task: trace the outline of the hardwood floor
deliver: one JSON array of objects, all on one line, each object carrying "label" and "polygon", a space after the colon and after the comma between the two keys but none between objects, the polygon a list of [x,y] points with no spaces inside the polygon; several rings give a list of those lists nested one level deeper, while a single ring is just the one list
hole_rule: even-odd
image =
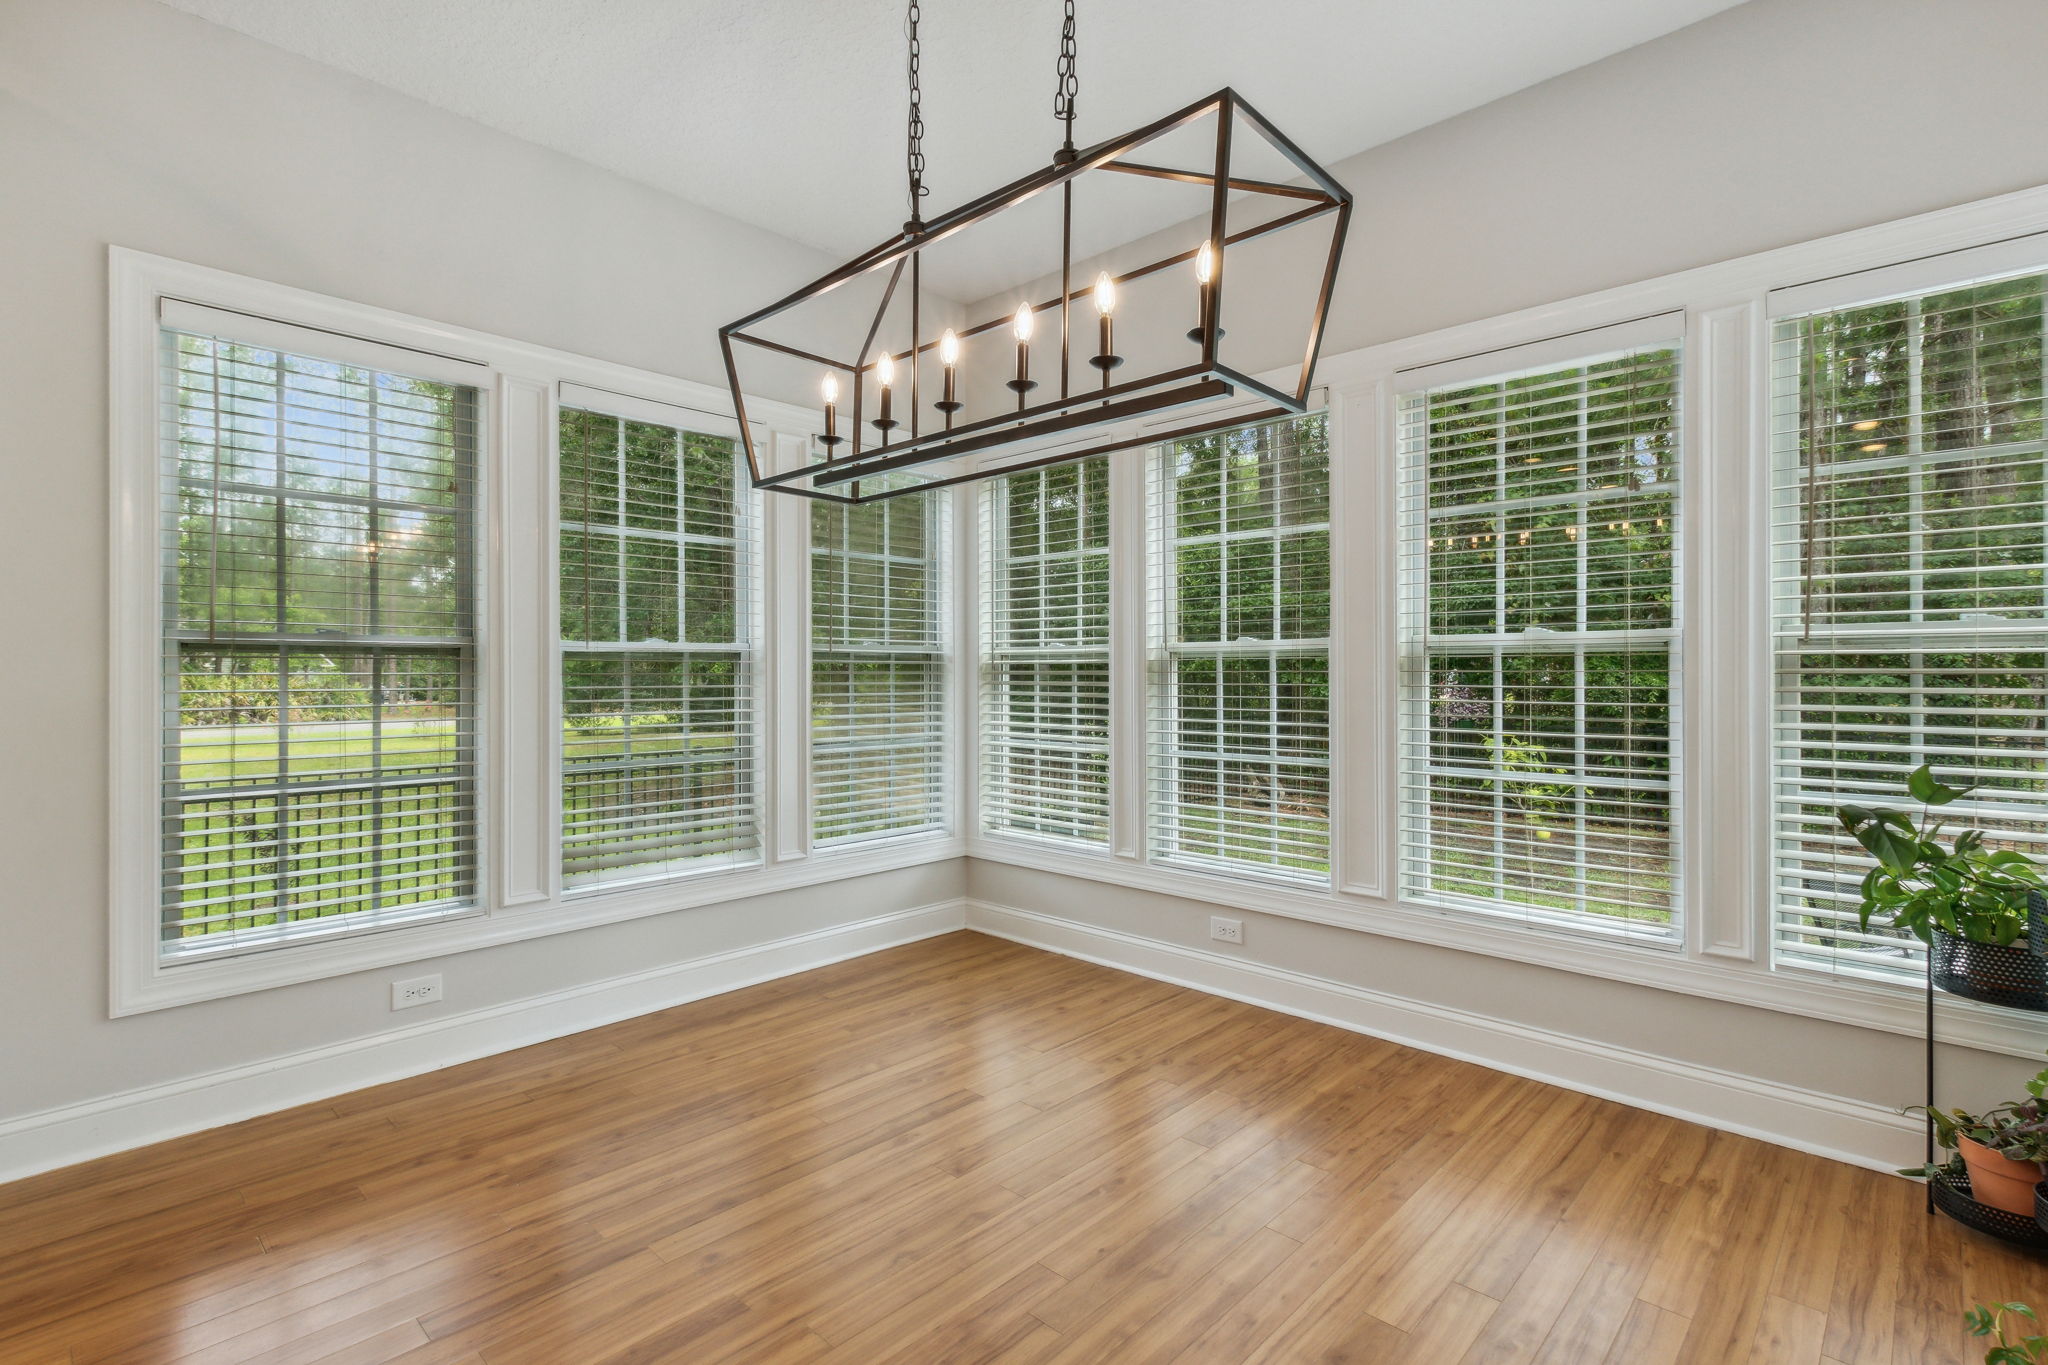
[{"label": "hardwood floor", "polygon": [[0,1359],[6,1362],[295,1361],[581,1365],[585,1362],[1487,1362],[1799,1362],[1820,1365],[1974,1360],[1960,1317],[1973,1298],[2048,1301],[2048,1268],[1922,1213],[1917,1189],[1902,1181],[974,934],[959,933],[452,1069],[0,1187]]}]

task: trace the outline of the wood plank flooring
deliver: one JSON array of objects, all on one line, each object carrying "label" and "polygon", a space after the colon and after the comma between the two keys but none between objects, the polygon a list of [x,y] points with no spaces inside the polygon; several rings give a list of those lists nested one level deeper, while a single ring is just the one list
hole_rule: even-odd
[{"label": "wood plank flooring", "polygon": [[1922,1213],[1917,1187],[1902,1181],[970,933],[957,933],[606,1028],[0,1187],[0,1362],[407,1362],[411,1365],[620,1362],[1300,1362],[1789,1362],[1829,1365],[1974,1361],[1960,1317],[1972,1299],[2048,1299],[2048,1267]]}]

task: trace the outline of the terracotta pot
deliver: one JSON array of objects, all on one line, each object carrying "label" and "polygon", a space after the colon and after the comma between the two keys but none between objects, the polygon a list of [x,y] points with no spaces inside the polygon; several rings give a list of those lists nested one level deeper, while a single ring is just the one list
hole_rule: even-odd
[{"label": "terracotta pot", "polygon": [[1972,1197],[1976,1202],[2024,1217],[2032,1217],[2035,1211],[2034,1198],[2035,1186],[2043,1181],[2044,1173],[2039,1163],[2011,1160],[1966,1136],[1958,1135],[1959,1149],[1968,1170]]}]

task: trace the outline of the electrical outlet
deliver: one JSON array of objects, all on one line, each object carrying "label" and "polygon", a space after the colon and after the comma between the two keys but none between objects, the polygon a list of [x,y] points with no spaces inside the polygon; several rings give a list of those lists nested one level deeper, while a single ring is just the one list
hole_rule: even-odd
[{"label": "electrical outlet", "polygon": [[440,974],[402,980],[391,983],[391,1009],[398,1010],[437,1002],[443,999],[443,982]]},{"label": "electrical outlet", "polygon": [[1243,922],[1237,919],[1218,917],[1211,917],[1211,936],[1213,940],[1240,945],[1244,942]]}]

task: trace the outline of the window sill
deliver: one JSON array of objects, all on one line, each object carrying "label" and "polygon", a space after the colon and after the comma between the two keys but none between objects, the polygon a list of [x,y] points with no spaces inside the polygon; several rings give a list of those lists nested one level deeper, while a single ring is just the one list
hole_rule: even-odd
[{"label": "window sill", "polygon": [[[1924,996],[1917,988],[1738,960],[1686,955],[1669,942],[1541,929],[1411,902],[1202,875],[1099,853],[1078,853],[984,837],[970,842],[966,855],[984,861],[1092,879],[1197,902],[1302,920],[1360,932],[1492,956],[1623,983],[1915,1037],[1924,1031]],[[2048,1037],[2038,1016],[1948,996],[1937,997],[1937,1033],[1942,1043],[2037,1060]]]},{"label": "window sill", "polygon": [[779,891],[951,859],[964,853],[960,840],[941,836],[906,840],[888,847],[829,853],[774,867],[752,866],[606,890],[587,889],[549,901],[380,930],[364,930],[315,943],[299,943],[202,961],[113,960],[109,1015],[120,1017],[397,965],[413,964],[475,949],[743,899]]}]

